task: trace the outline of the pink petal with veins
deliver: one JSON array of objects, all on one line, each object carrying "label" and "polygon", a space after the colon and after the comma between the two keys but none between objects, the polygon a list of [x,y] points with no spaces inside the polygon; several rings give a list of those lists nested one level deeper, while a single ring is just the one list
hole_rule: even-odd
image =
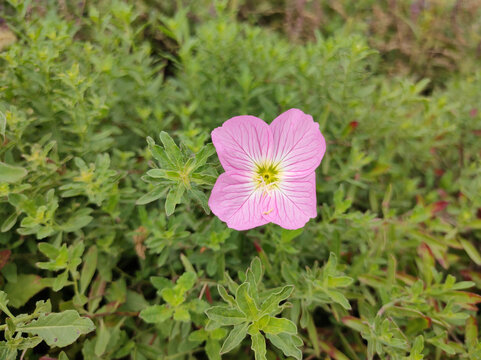
[{"label": "pink petal with veins", "polygon": [[279,115],[271,124],[270,128],[273,134],[273,150],[272,158],[275,163],[279,163],[283,172],[283,176],[289,178],[297,178],[306,176],[315,170],[319,165],[323,157],[326,150],[326,143],[319,129],[319,124],[313,121],[312,116],[308,115],[297,109],[291,109]]}]

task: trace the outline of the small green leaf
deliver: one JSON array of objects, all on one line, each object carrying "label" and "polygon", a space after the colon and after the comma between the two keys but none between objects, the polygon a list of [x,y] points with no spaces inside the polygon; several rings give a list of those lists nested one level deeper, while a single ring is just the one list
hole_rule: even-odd
[{"label": "small green leaf", "polygon": [[179,321],[181,321],[186,322],[191,320],[190,315],[187,308],[186,309],[185,305],[184,305],[177,307],[174,311],[174,320]]},{"label": "small green leaf", "polygon": [[84,294],[92,279],[97,267],[97,262],[98,254],[97,247],[94,245],[89,249],[84,258],[84,262],[81,273],[80,280],[80,292]]},{"label": "small green leaf", "polygon": [[0,183],[15,183],[19,181],[27,175],[27,170],[21,167],[15,166],[1,162],[0,163]]},{"label": "small green leaf", "polygon": [[349,302],[343,294],[337,291],[332,290],[328,290],[330,291],[327,291],[327,295],[335,302],[341,305],[344,309],[349,310],[351,310],[351,306],[350,306]]},{"label": "small green leaf", "polygon": [[244,314],[237,309],[229,308],[222,306],[215,306],[206,310],[206,314],[211,320],[221,324],[225,326],[241,324],[247,320]]},{"label": "small green leaf", "polygon": [[104,321],[100,321],[100,327],[98,330],[95,344],[95,348],[94,351],[96,356],[101,357],[105,352],[107,350],[107,346],[110,340],[110,335],[109,329],[105,326]]},{"label": "small green leaf", "polygon": [[278,304],[288,298],[294,290],[294,286],[290,285],[287,285],[277,291],[273,293],[262,303],[261,308],[261,312],[264,314],[270,314],[277,313],[280,308]]},{"label": "small green leaf", "polygon": [[264,336],[259,332],[258,332],[253,335],[251,335],[252,346],[251,347],[252,349],[255,353],[255,360],[267,360],[266,355],[266,344]]},{"label": "small green leaf", "polygon": [[475,247],[474,247],[472,243],[464,239],[460,239],[460,242],[468,255],[471,259],[473,261],[477,264],[475,265],[481,265],[481,255]]},{"label": "small green leaf", "polygon": [[202,329],[194,331],[189,335],[189,341],[196,342],[203,342],[207,340],[208,338],[208,333],[206,330]]},{"label": "small green leaf", "polygon": [[240,324],[233,327],[223,344],[220,353],[224,354],[229,352],[239,345],[246,336],[249,325],[249,324],[250,323],[247,322]]},{"label": "small green leaf", "polygon": [[176,288],[178,288],[183,293],[184,293],[191,289],[194,285],[196,281],[197,277],[195,273],[190,271],[183,273],[179,278],[176,283]]},{"label": "small green leaf", "polygon": [[175,290],[171,288],[164,288],[161,292],[162,297],[170,306],[175,307],[183,303],[185,299],[184,298],[183,293],[181,294],[180,295],[179,290]]},{"label": "small green leaf", "polygon": [[15,212],[6,218],[2,224],[0,231],[2,232],[6,232],[10,230],[15,224],[16,223],[18,218],[18,214]]},{"label": "small green leaf", "polygon": [[205,350],[209,360],[221,360],[221,358],[220,354],[221,348],[219,342],[215,340],[209,339],[206,343]]},{"label": "small green leaf", "polygon": [[63,272],[55,278],[52,286],[52,290],[55,292],[57,292],[63,288],[66,284],[68,280],[68,271],[66,270]]},{"label": "small green leaf", "polygon": [[240,310],[245,314],[247,318],[252,319],[256,317],[259,312],[254,300],[249,294],[250,283],[244,283],[237,288],[236,297],[236,302]]},{"label": "small green leaf", "polygon": [[286,356],[294,357],[295,359],[300,360],[302,359],[302,351],[298,347],[302,346],[303,344],[302,340],[298,336],[282,333],[277,335],[273,334],[266,334],[267,339],[269,339],[274,346],[281,350],[284,354]]},{"label": "small green leaf", "polygon": [[221,285],[219,284],[217,287],[219,294],[225,302],[229,303],[229,305],[234,306],[236,306],[236,302],[234,298],[234,297],[227,293],[226,289]]},{"label": "small green leaf", "polygon": [[95,329],[93,322],[88,318],[83,318],[74,310],[69,310],[59,313],[52,313],[46,316],[42,315],[36,320],[19,328],[22,332],[37,335],[43,339],[49,346],[65,347],[73,343],[78,339],[80,335],[87,334]]},{"label": "small green leaf", "polygon": [[165,149],[167,157],[168,157],[172,164],[174,164],[179,168],[181,167],[183,163],[181,151],[174,141],[167,132],[163,131],[162,131],[159,136],[162,143]]},{"label": "small green leaf", "polygon": [[175,210],[177,204],[179,204],[185,191],[185,187],[182,185],[177,185],[175,188],[171,188],[168,193],[166,198],[165,207],[166,215],[169,216],[173,214]]},{"label": "small green leaf", "polygon": [[252,261],[250,265],[250,269],[254,275],[255,279],[255,285],[258,285],[261,281],[263,274],[262,266],[261,261],[259,258],[260,257],[255,257]]},{"label": "small green leaf", "polygon": [[49,285],[48,282],[41,279],[38,275],[28,274],[20,274],[17,278],[17,282],[13,283],[7,283],[4,290],[9,295],[10,303],[14,308],[18,308],[24,305],[29,299]]},{"label": "small green leaf", "polygon": [[195,155],[195,164],[191,170],[192,171],[194,171],[205,164],[208,158],[214,154],[216,152],[214,147],[212,143],[207,143],[209,144],[204,145],[200,151]]},{"label": "small green leaf", "polygon": [[0,135],[2,135],[2,142],[3,142],[5,138],[6,128],[6,123],[7,123],[5,114],[2,112],[0,112]]},{"label": "small green leaf", "polygon": [[170,318],[173,313],[173,309],[169,308],[165,305],[154,305],[148,307],[141,311],[139,315],[141,319],[148,323],[161,323]]},{"label": "small green leaf", "polygon": [[167,190],[166,188],[161,186],[158,186],[152,190],[138,199],[136,202],[137,205],[144,205],[152,202],[159,199],[161,197],[162,197]]},{"label": "small green leaf", "polygon": [[283,318],[281,318],[269,317],[269,320],[266,326],[265,325],[262,329],[265,333],[274,334],[284,333],[293,334],[297,334],[297,328],[295,324],[291,321],[287,319]]}]

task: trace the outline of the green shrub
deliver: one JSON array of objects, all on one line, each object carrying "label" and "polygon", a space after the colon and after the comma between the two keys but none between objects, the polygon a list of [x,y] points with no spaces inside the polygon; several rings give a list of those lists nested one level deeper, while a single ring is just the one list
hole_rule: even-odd
[{"label": "green shrub", "polygon": [[[79,9],[69,3],[65,9],[53,1],[42,4],[10,0],[5,9],[7,23],[17,39],[0,51],[0,261],[1,359],[53,357],[96,359],[185,359],[206,358],[261,359],[313,358],[352,359],[480,359],[481,353],[477,331],[480,278],[476,266],[481,265],[481,140],[481,72],[450,75],[449,80],[427,97],[424,91],[430,82],[385,76],[383,60],[363,35],[320,35],[305,44],[291,42],[274,30],[241,22],[235,6],[222,0],[204,8],[197,3],[187,7],[162,8],[160,4],[107,0]],[[301,230],[288,231],[271,224],[242,233],[230,229],[208,211],[207,198],[221,168],[210,141],[210,131],[234,115],[251,114],[270,121],[284,110],[299,107],[317,121],[327,141],[327,153],[317,174],[318,217]]]}]

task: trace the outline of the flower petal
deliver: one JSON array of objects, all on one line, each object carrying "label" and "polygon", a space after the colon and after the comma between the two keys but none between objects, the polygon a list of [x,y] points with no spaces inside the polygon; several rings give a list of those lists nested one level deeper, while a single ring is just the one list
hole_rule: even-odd
[{"label": "flower petal", "polygon": [[220,175],[215,184],[209,199],[209,206],[213,213],[226,223],[231,228],[238,230],[245,230],[266,224],[268,221],[263,216],[265,209],[264,201],[262,192],[256,189],[255,184],[252,179],[244,174],[240,174],[231,172],[225,172]]},{"label": "flower petal", "polygon": [[315,218],[317,215],[316,200],[316,176],[314,171],[304,178],[298,179],[285,179],[279,184],[279,188],[270,192],[272,202],[265,207],[269,208],[263,218],[287,229],[297,229],[302,227],[308,222],[310,218]]},{"label": "flower petal", "polygon": [[239,172],[248,171],[252,171],[255,167],[254,163],[259,163],[268,158],[272,141],[272,134],[267,124],[262,120],[253,116],[238,116],[230,119],[225,122],[222,127],[218,127],[212,131],[212,140],[223,168],[227,171],[234,171]]},{"label": "flower petal", "polygon": [[326,150],[326,145],[325,140],[319,129],[319,124],[313,121],[312,116],[308,115],[297,109],[290,109],[277,117],[271,124],[270,128],[273,134],[273,157],[274,163],[279,163],[285,177],[291,178],[296,177],[305,177],[316,169],[319,165],[323,157]]}]

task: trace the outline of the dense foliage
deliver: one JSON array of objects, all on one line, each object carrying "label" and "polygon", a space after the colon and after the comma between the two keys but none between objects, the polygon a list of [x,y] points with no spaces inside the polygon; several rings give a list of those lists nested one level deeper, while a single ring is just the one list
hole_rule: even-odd
[{"label": "dense foliage", "polygon": [[[396,21],[407,8],[403,1],[394,14],[372,1],[341,1],[336,8],[321,8],[318,29],[305,12],[316,8],[314,2],[246,1],[208,1],[182,2],[105,0],[84,2],[10,0],[0,6],[6,23],[0,29],[0,261],[1,359],[194,359],[316,359],[481,359],[477,322],[481,285],[481,108],[481,63],[473,52],[474,39],[449,47],[455,61],[448,66],[428,58],[428,39],[440,44],[431,33],[433,23],[446,28],[445,42],[479,27],[466,7],[459,10],[469,21],[457,24],[457,34],[431,17],[454,10],[458,1],[436,2],[429,8],[420,3],[411,30],[428,29],[407,47],[410,53],[385,52],[401,27],[372,31],[370,11],[391,15]],[[295,107],[313,115],[327,140],[327,153],[317,173],[318,217],[299,230],[289,231],[272,224],[244,232],[230,230],[208,210],[207,199],[221,168],[210,139],[210,131],[234,115],[251,114],[270,121],[283,111]],[[297,19],[309,19],[312,29],[294,32]],[[390,61],[403,64],[401,73]]]}]

